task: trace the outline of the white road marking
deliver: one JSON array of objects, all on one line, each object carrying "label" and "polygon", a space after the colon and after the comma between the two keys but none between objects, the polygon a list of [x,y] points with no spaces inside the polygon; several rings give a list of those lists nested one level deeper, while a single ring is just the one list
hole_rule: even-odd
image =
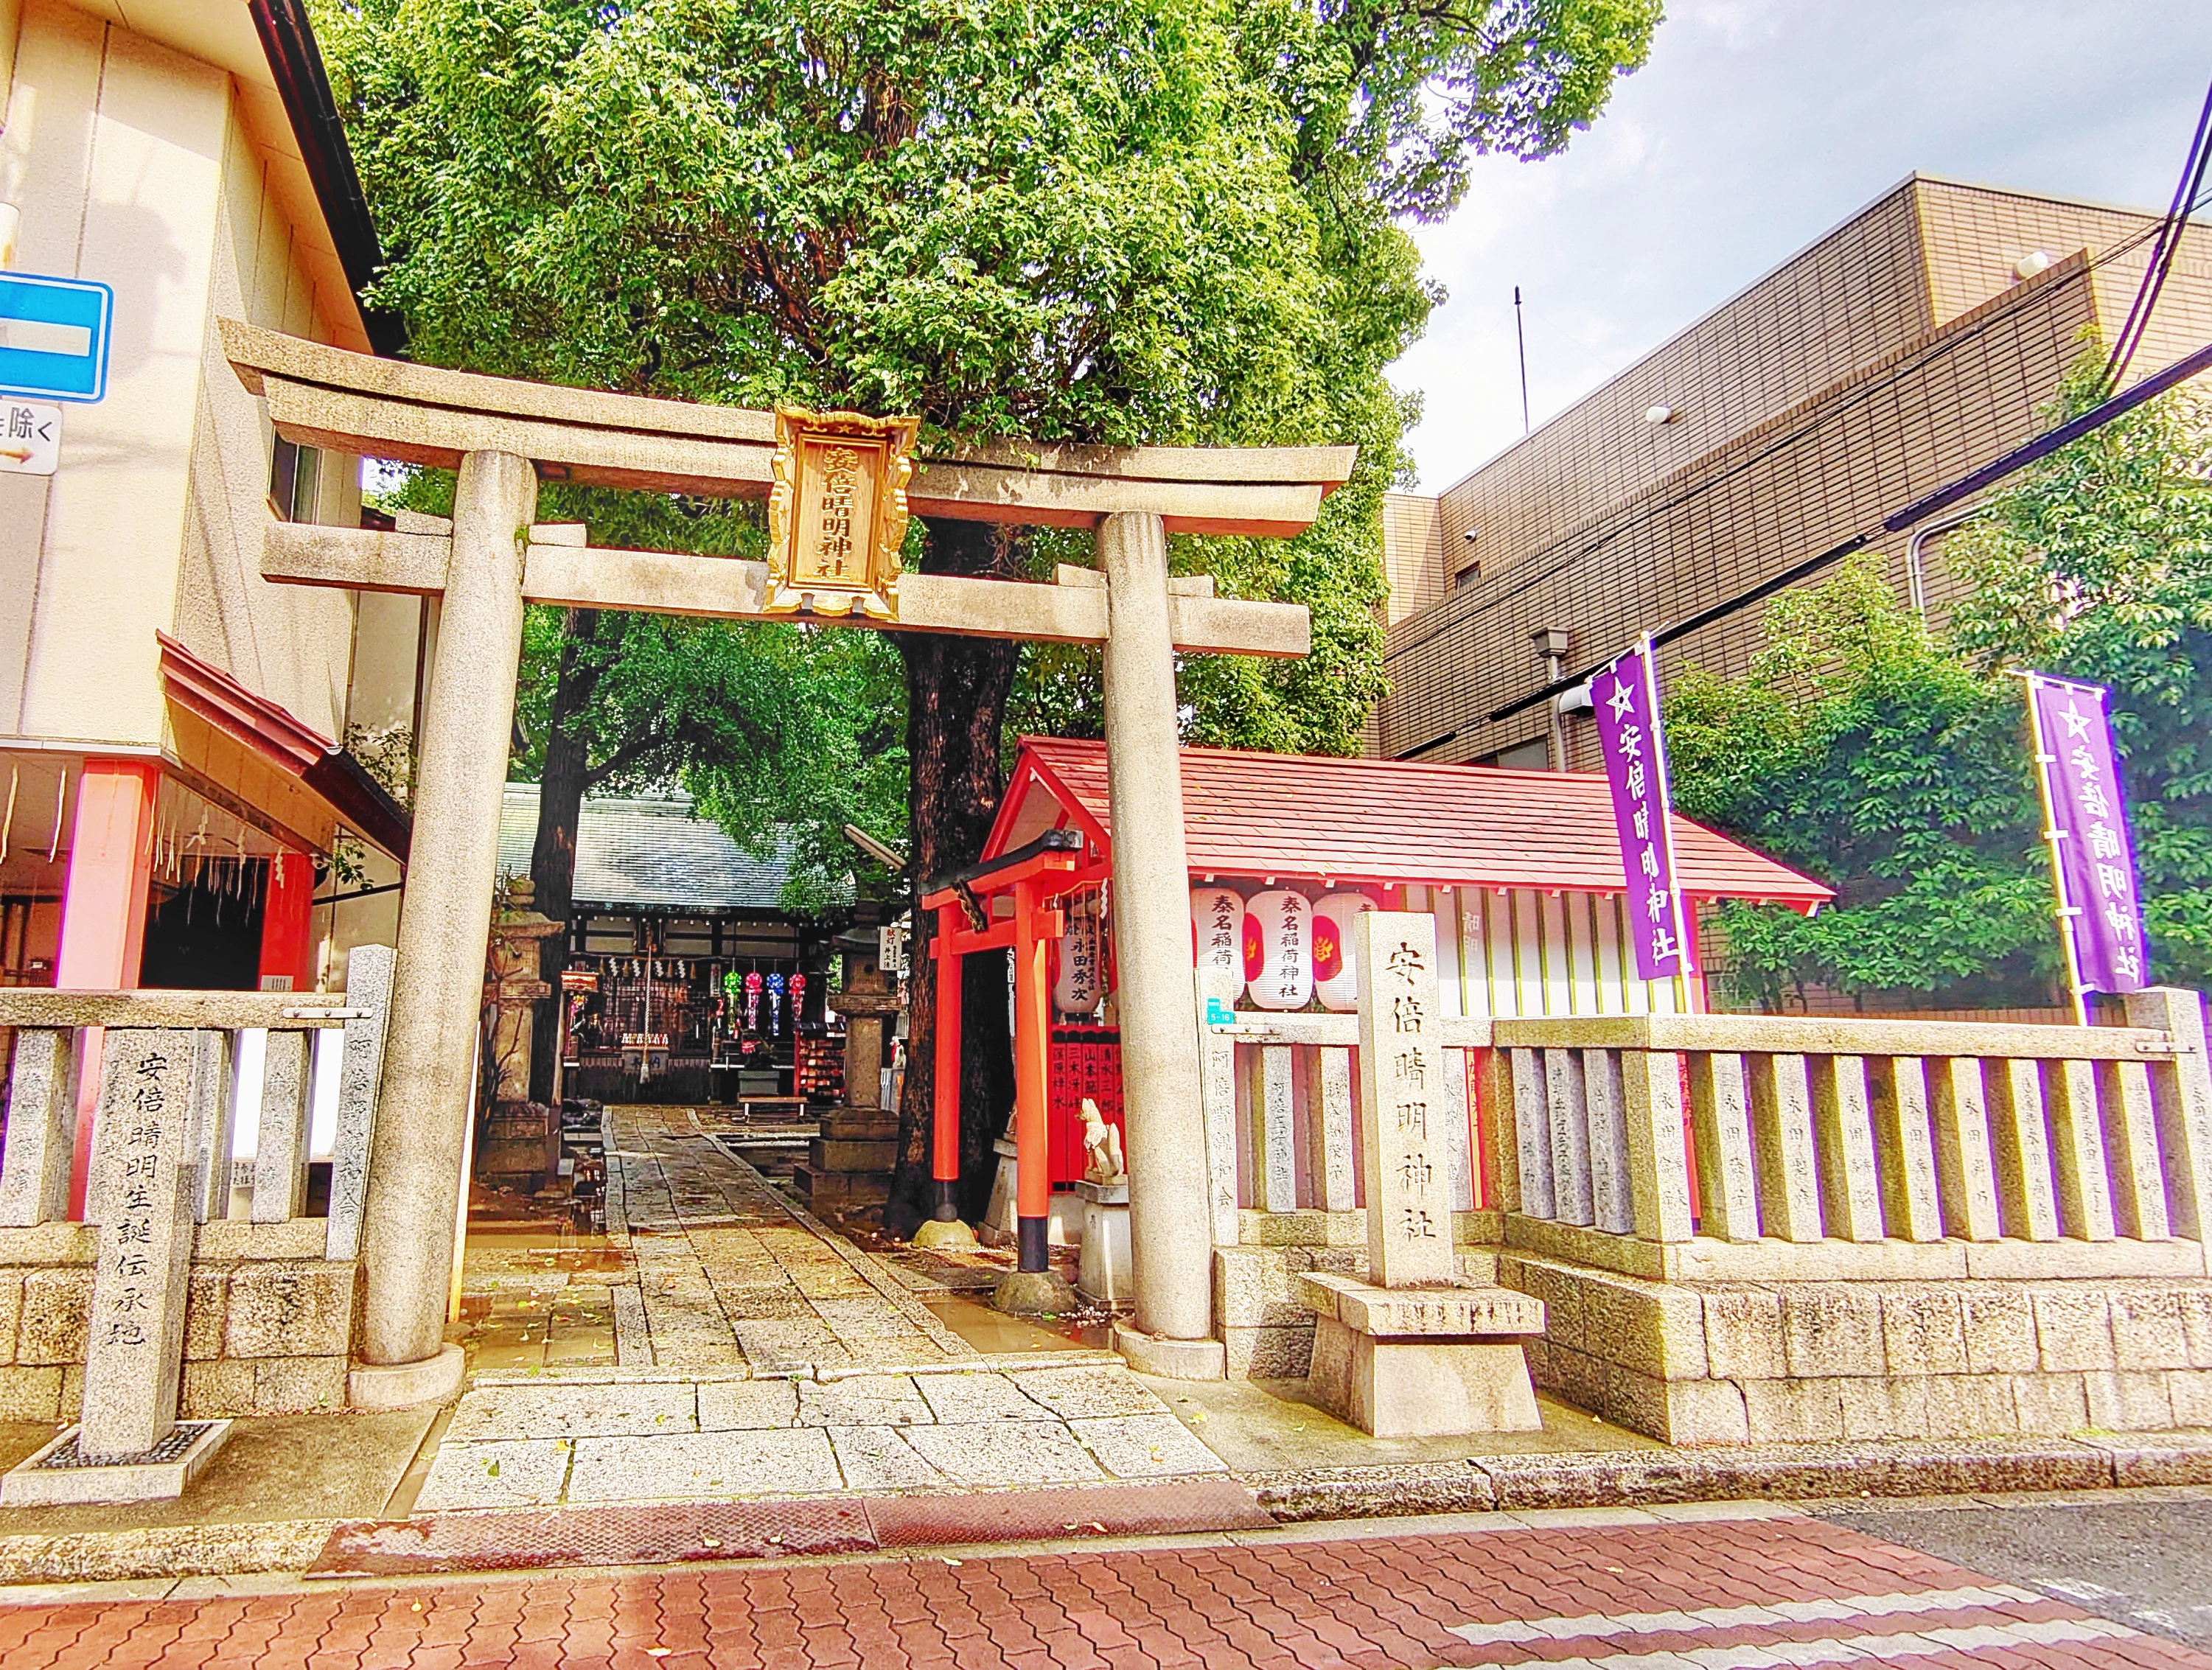
[{"label": "white road marking", "polygon": [[2138,1632],[2106,1619],[2048,1620],[1960,1628],[1934,1628],[1913,1633],[1691,1649],[1670,1652],[1540,1661],[1545,1670],[1780,1670],[1831,1664],[1895,1661],[1947,1654],[1971,1654],[1984,1649],[2072,1644],[2136,1637]]},{"label": "white road marking", "polygon": [[1748,1625],[1821,1622],[2033,1602],[2047,1598],[2010,1584],[1818,1600],[1657,1612],[1583,1615],[1453,1626],[1451,1632],[1476,1645],[1696,1631]]}]

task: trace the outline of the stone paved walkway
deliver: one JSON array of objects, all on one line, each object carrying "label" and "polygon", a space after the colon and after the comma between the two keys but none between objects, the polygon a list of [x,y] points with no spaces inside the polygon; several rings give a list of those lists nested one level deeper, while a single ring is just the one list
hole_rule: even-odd
[{"label": "stone paved walkway", "polygon": [[607,1229],[611,1238],[627,1236],[637,1268],[637,1285],[613,1288],[618,1361],[623,1366],[711,1369],[747,1365],[770,1371],[905,1368],[975,1357],[979,1354],[934,1316],[889,1270],[821,1225],[769,1186],[750,1165],[720,1146],[688,1109],[619,1106],[609,1109]]},{"label": "stone paved walkway", "polygon": [[714,1566],[668,1573],[299,1587],[260,1594],[127,1599],[0,1606],[0,1660],[12,1670],[94,1670],[94,1667],[620,1667],[620,1670],[1135,1670],[1505,1665],[1601,1670],[1776,1670],[1811,1665],[2212,1670],[2212,1658],[2033,1590],[1995,1582],[1935,1558],[1811,1519],[1678,1510],[1697,1522],[1607,1524],[1587,1516],[1498,1529],[1241,1533],[1116,1552],[1049,1550]]},{"label": "stone paved walkway", "polygon": [[415,1511],[807,1495],[845,1488],[872,1491],[1038,1486],[1226,1473],[1226,1466],[1117,1359],[1004,1371],[984,1367],[909,1375],[858,1375],[823,1382],[784,1379],[626,1376],[580,1383],[534,1381],[480,1384],[463,1399],[437,1452]]}]

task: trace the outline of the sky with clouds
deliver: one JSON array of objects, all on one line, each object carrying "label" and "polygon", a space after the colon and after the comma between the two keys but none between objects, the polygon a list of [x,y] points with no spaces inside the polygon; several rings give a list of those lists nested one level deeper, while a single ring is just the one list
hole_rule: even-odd
[{"label": "sky with clouds", "polygon": [[1522,424],[1511,298],[1516,283],[1523,292],[1531,416],[1540,423],[1914,171],[2163,210],[2212,76],[2212,0],[1673,0],[1645,69],[1620,83],[1608,110],[1560,156],[1534,165],[1493,158],[1478,165],[1466,201],[1448,223],[1416,229],[1429,274],[1449,292],[1425,337],[1394,369],[1394,380],[1425,396],[1425,418],[1409,437],[1425,492],[1440,491],[1520,436]]}]

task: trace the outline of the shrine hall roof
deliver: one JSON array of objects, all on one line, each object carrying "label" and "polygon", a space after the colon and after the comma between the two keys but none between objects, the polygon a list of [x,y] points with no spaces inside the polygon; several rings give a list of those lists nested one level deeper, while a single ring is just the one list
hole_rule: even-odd
[{"label": "shrine hall roof", "polygon": [[[1595,774],[1187,748],[1181,756],[1188,859],[1193,875],[1618,892],[1625,884],[1607,780]],[[1056,823],[1073,823],[1103,847],[1112,837],[1105,745],[1097,741],[1026,737],[985,855],[1015,848]],[[1833,896],[1832,890],[1676,814],[1671,823],[1682,890],[1694,897],[1757,899],[1808,908]]]},{"label": "shrine hall roof", "polygon": [[[586,797],[580,814],[574,894],[576,903],[615,910],[779,913],[793,855],[788,838],[774,858],[759,859],[738,847],[716,823],[696,815],[690,795],[672,793],[628,798]],[[510,782],[504,788],[498,864],[502,875],[528,875],[538,819],[538,786]]]}]

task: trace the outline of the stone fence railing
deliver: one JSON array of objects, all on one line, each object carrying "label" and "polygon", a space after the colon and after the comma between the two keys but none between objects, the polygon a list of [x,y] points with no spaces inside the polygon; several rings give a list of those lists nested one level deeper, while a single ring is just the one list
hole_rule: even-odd
[{"label": "stone fence railing", "polygon": [[1946,1276],[2203,1276],[2212,1217],[2212,1095],[2202,1004],[2197,993],[2161,988],[2127,999],[2128,1027],[2057,1027],[1722,1016],[1495,1022],[1483,1103],[1490,1120],[1507,1243],[1656,1279],[1908,1279]]},{"label": "stone fence railing", "polygon": [[[1231,988],[1201,974],[1200,995],[1201,1090],[1216,1246],[1234,1246],[1244,1238],[1244,1214],[1352,1213],[1364,1205],[1358,1135],[1358,1013],[1235,1011],[1227,1004]],[[1476,1139],[1469,1080],[1480,1078],[1494,1023],[1447,1016],[1442,1022],[1443,1084],[1437,1087],[1434,1127],[1453,1207],[1462,1212],[1483,1204],[1482,1157]],[[1364,1229],[1352,1224],[1346,1230],[1364,1245]]]},{"label": "stone fence railing", "polygon": [[[2212,1088],[2197,994],[2164,988],[2128,999],[2128,1027],[2077,1027],[1723,1015],[1443,1021],[1443,1146],[1456,1208],[1502,1210],[1504,1241],[1641,1277],[1761,1279],[2044,1273],[2063,1242],[2068,1274],[2205,1274],[2203,1243],[2212,1227]],[[1220,991],[1200,996],[1201,1079],[1217,1245],[1251,1239],[1249,1215],[1351,1211],[1359,1205],[1355,1015],[1230,1011]]]},{"label": "stone fence railing", "polygon": [[[153,1128],[141,1117],[150,1098],[182,1119],[173,1135],[189,1174],[185,1187],[191,1222],[203,1224],[228,1217],[234,1182],[250,1175],[250,1221],[283,1224],[306,1215],[315,1054],[311,1034],[325,1029],[343,1029],[325,1258],[356,1256],[393,956],[390,947],[362,946],[349,953],[347,991],[341,994],[212,991],[69,992],[22,988],[0,992],[0,1025],[15,1032],[4,1145],[0,1145],[0,1228],[37,1226],[68,1218],[82,1073],[96,1047],[100,1084],[83,1217],[88,1224],[110,1224],[132,1162],[126,1151],[132,1134]],[[258,1135],[251,1163],[233,1163],[239,1033],[265,1030]]]}]

